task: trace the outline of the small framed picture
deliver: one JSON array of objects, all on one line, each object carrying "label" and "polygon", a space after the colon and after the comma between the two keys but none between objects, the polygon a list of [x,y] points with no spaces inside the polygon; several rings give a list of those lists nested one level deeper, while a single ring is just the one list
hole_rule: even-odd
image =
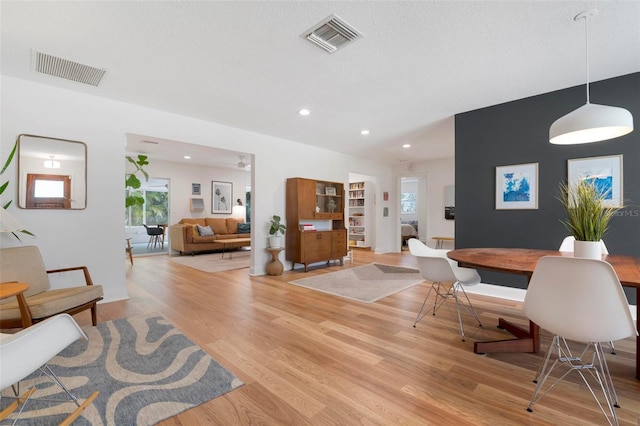
[{"label": "small framed picture", "polygon": [[609,207],[623,207],[623,155],[614,155],[608,156],[574,159],[568,160],[568,178],[569,190],[581,181],[586,180],[594,183],[600,192],[605,195],[605,204]]},{"label": "small framed picture", "polygon": [[192,183],[192,195],[201,195],[201,184],[199,183]]},{"label": "small framed picture", "polygon": [[383,191],[383,201],[388,201],[389,199],[389,194],[386,190],[384,193]]},{"label": "small framed picture", "polygon": [[229,182],[212,181],[212,214],[231,214],[233,202],[232,198],[233,188],[233,184]]},{"label": "small framed picture", "polygon": [[538,163],[530,163],[528,164],[522,164],[496,167],[496,174],[495,205],[496,210],[525,209],[538,209]]},{"label": "small framed picture", "polygon": [[325,187],[325,194],[327,195],[331,195],[335,196],[336,194],[336,188],[334,187]]}]

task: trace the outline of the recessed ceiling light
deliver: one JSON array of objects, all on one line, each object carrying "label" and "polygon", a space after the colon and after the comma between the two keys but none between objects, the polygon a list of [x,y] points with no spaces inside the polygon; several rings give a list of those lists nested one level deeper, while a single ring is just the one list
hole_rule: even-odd
[{"label": "recessed ceiling light", "polygon": [[310,110],[306,109],[302,109],[298,111],[299,115],[306,116],[310,115]]},{"label": "recessed ceiling light", "polygon": [[409,144],[403,144],[402,147],[405,148],[409,148],[412,146]]},{"label": "recessed ceiling light", "polygon": [[186,155],[182,158],[187,159],[191,159],[191,156],[187,155]]},{"label": "recessed ceiling light", "polygon": [[370,133],[370,131],[366,129],[364,129],[360,131],[360,134],[363,135],[369,135]]}]

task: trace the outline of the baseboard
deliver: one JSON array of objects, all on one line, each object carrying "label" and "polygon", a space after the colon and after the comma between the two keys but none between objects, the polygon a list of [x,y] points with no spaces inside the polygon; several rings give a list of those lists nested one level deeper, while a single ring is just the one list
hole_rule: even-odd
[{"label": "baseboard", "polygon": [[[482,295],[523,302],[527,290],[516,288],[496,285],[481,283],[477,285],[469,287],[465,287],[465,292]],[[636,305],[628,305],[633,319],[637,321],[636,309]]]}]

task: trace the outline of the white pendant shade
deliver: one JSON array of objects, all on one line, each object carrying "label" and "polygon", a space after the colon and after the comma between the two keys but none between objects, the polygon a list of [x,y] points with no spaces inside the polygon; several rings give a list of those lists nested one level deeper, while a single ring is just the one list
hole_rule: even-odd
[{"label": "white pendant shade", "polygon": [[588,143],[611,139],[625,135],[633,131],[633,118],[630,112],[623,108],[588,103],[557,120],[551,125],[549,133],[549,141],[553,144],[564,145]]}]

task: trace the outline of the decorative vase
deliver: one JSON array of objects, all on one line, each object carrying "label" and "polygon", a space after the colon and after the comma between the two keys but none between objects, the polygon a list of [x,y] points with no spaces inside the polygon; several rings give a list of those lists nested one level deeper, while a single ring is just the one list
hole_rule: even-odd
[{"label": "decorative vase", "polygon": [[270,248],[281,248],[282,246],[283,237],[281,236],[270,236],[269,239],[269,244]]},{"label": "decorative vase", "polygon": [[574,243],[574,257],[594,259],[602,259],[602,249],[600,241],[580,241],[576,240]]}]

